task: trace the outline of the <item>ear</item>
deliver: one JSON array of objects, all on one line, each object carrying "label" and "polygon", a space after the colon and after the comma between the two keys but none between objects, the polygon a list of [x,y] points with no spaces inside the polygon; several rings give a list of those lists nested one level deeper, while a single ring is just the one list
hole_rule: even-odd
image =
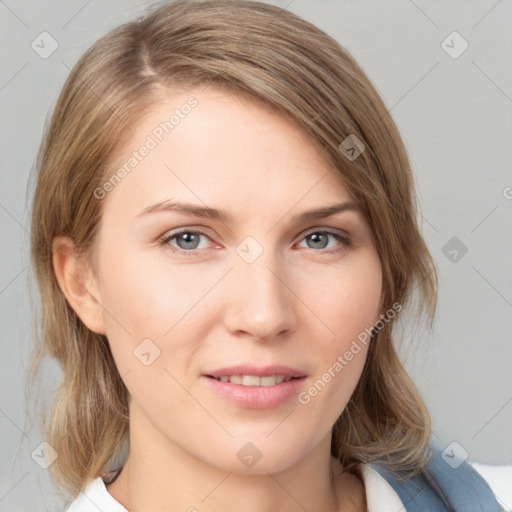
[{"label": "ear", "polygon": [[73,240],[69,237],[59,236],[53,240],[52,249],[53,266],[59,287],[70,305],[86,326],[91,330],[99,334],[106,334],[105,329],[103,310],[97,280],[89,264],[84,264],[78,256]]}]

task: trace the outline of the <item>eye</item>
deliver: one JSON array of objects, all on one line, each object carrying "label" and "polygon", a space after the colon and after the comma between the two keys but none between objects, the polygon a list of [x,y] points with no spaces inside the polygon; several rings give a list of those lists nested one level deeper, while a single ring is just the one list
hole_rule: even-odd
[{"label": "eye", "polygon": [[[198,231],[184,230],[179,232],[166,235],[159,241],[160,245],[164,245],[171,249],[174,252],[179,252],[185,255],[198,255],[194,251],[202,248],[199,246],[201,237],[209,239],[206,234]],[[176,240],[177,247],[169,242]]]},{"label": "eye", "polygon": [[[172,251],[185,256],[195,256],[199,255],[201,249],[204,249],[208,247],[200,247],[201,238],[210,239],[205,233],[188,229],[164,235],[159,241],[159,245],[164,246]],[[307,241],[311,244],[309,248],[317,252],[330,254],[340,252],[347,249],[351,246],[351,240],[348,234],[343,234],[329,230],[317,230],[311,230],[304,235],[302,239]],[[338,242],[339,244],[329,245],[330,240]]]},{"label": "eye", "polygon": [[[309,241],[311,249],[318,250],[316,251],[330,254],[342,251],[350,247],[351,245],[351,240],[348,235],[328,230],[317,230],[307,232],[303,239],[304,240]],[[340,244],[329,246],[329,238],[333,239]]]}]

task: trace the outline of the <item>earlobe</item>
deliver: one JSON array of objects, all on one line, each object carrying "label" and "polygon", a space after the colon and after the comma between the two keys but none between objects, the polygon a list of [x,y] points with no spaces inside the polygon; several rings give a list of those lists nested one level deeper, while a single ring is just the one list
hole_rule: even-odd
[{"label": "earlobe", "polygon": [[52,249],[53,266],[59,287],[67,301],[86,326],[91,330],[99,334],[106,334],[105,329],[103,311],[96,278],[93,273],[90,265],[86,264],[78,257],[73,240],[65,236],[58,236],[53,240]]}]

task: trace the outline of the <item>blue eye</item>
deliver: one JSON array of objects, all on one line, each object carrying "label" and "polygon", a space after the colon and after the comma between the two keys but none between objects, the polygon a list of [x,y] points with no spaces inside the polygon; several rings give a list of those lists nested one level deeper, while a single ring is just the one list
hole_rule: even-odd
[{"label": "blue eye", "polygon": [[187,255],[194,255],[194,251],[198,249],[198,244],[201,236],[208,238],[205,234],[197,231],[187,230],[166,236],[160,241],[161,245],[165,245],[169,244],[172,240],[176,240],[178,247],[176,248],[175,246],[169,245],[169,248],[174,252],[182,252]]},{"label": "blue eye", "polygon": [[[311,230],[303,236],[302,240],[308,240],[314,245],[307,248],[315,250],[315,252],[330,254],[340,252],[347,249],[351,246],[351,240],[348,234],[343,234],[328,230]],[[201,237],[211,240],[204,232],[189,230],[183,230],[176,233],[172,233],[161,238],[159,244],[168,248],[173,252],[188,256],[197,256],[200,252],[200,243]],[[333,239],[340,243],[333,247],[329,247],[329,239]],[[175,240],[175,244],[170,243]]]},{"label": "blue eye", "polygon": [[[343,235],[337,232],[324,230],[314,230],[309,232],[304,236],[303,240],[309,240],[313,243],[313,247],[308,247],[314,249],[322,249],[316,252],[318,252],[330,254],[340,252],[350,247],[351,245],[351,238],[347,235]],[[329,237],[333,238],[342,244],[329,249],[323,250],[329,245]]]}]

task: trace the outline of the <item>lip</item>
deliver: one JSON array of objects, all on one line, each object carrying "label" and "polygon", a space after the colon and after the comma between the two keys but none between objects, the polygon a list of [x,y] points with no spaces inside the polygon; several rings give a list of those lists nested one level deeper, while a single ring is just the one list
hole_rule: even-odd
[{"label": "lip", "polygon": [[254,409],[268,409],[276,407],[290,400],[293,396],[297,396],[303,386],[306,377],[302,377],[278,384],[270,386],[247,386],[218,381],[214,378],[202,375],[202,378],[205,383],[212,391],[239,407]]},{"label": "lip", "polygon": [[[240,365],[204,373],[201,377],[210,390],[238,407],[253,409],[271,409],[287,402],[293,397],[298,395],[307,377],[304,372],[290,367],[278,365],[263,367],[257,367],[250,365]],[[252,375],[262,377],[272,375],[281,375],[294,378],[293,380],[270,386],[245,386],[216,380],[216,378],[228,375]]]}]

